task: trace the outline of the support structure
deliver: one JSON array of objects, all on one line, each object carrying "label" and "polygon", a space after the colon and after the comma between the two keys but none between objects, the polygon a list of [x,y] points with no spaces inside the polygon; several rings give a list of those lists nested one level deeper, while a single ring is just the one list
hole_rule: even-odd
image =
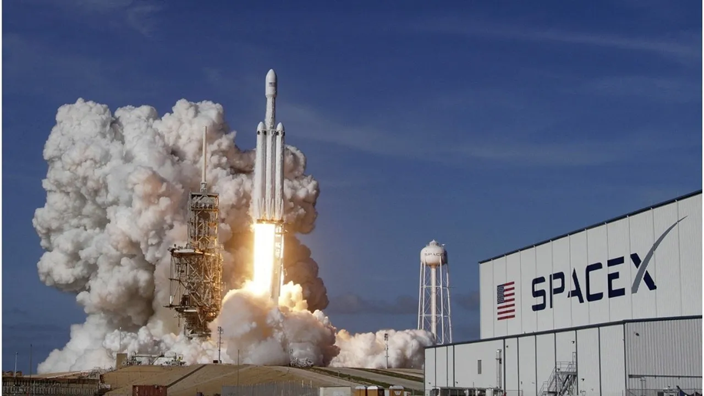
[{"label": "support structure", "polygon": [[184,333],[189,337],[207,338],[211,335],[208,326],[220,313],[222,301],[222,257],[218,240],[219,208],[219,194],[208,192],[206,180],[207,155],[206,146],[207,127],[203,135],[203,155],[201,187],[199,192],[190,192],[188,219],[188,240],[185,245],[170,248],[171,256],[170,298],[168,307],[177,311],[180,324],[183,319]]},{"label": "support structure", "polygon": [[418,329],[429,331],[433,334],[437,345],[452,343],[451,304],[449,288],[449,268],[447,254],[444,246],[433,240],[421,251],[418,320]]}]

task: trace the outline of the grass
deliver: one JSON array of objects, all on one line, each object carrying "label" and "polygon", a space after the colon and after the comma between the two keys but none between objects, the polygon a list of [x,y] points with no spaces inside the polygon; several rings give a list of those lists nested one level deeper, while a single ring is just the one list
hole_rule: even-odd
[{"label": "grass", "polygon": [[378,369],[369,369],[361,368],[358,370],[366,371],[372,373],[393,377],[407,380],[417,382],[422,384],[423,380],[415,376],[411,376],[395,372],[382,370]]},{"label": "grass", "polygon": [[[387,389],[393,385],[385,382],[371,380],[366,378],[356,376],[344,373],[339,373],[339,378],[347,379],[364,385],[374,385],[382,387]],[[334,376],[339,372],[334,371],[330,369],[325,369],[314,367],[312,367],[307,370],[309,370],[330,376]]]}]

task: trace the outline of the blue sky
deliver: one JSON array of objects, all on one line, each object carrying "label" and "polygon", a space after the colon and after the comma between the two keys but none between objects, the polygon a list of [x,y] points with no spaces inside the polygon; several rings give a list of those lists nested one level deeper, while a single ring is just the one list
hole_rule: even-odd
[{"label": "blue sky", "polygon": [[258,3],[246,6],[225,2],[98,0],[18,0],[4,2],[3,55],[3,370],[12,369],[15,350],[20,353],[20,370],[29,370],[29,343],[34,343],[34,366],[69,339],[69,326],[85,317],[72,297],[40,284],[35,266],[42,252],[31,221],[35,209],[44,205],[45,195],[40,183],[47,170],[41,154],[59,106],[81,97],[111,106],[150,104],[164,114],[181,98],[220,102],[240,148],[253,148],[256,125],[264,115],[263,81],[267,70],[274,67],[279,77],[278,119],[286,124],[287,142],[302,149],[308,158],[308,171],[321,182],[317,230],[303,238],[318,262],[332,302],[328,311],[335,325],[353,331],[372,331],[381,327],[412,328],[416,325],[419,250],[433,238],[445,243],[450,254],[455,341],[478,337],[478,261],[544,239],[702,188],[701,3],[691,2],[621,0],[612,2],[445,2],[434,7],[428,2],[350,2]]}]

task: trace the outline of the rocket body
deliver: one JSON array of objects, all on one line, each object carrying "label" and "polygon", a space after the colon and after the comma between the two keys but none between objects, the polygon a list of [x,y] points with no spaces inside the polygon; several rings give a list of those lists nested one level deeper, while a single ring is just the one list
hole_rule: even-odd
[{"label": "rocket body", "polygon": [[260,123],[257,129],[257,141],[255,159],[253,197],[254,210],[253,215],[255,221],[276,222],[283,222],[284,210],[283,193],[284,179],[284,156],[285,134],[283,124],[276,125],[275,112],[276,112],[277,80],[275,71],[271,70],[267,73],[265,90],[266,102],[266,112],[264,122]]},{"label": "rocket body", "polygon": [[271,70],[267,73],[265,86],[266,108],[265,119],[257,126],[257,132],[252,199],[252,213],[255,224],[269,224],[257,230],[263,234],[258,237],[272,241],[272,251],[258,252],[264,256],[273,255],[258,263],[255,258],[255,265],[267,265],[271,263],[271,279],[267,281],[271,300],[277,305],[284,276],[283,269],[284,201],[284,128],[282,123],[276,124],[277,75]]}]

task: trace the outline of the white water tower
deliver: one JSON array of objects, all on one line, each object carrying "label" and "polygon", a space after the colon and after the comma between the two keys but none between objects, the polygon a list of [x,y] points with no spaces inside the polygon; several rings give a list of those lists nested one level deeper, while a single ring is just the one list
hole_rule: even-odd
[{"label": "white water tower", "polygon": [[452,342],[451,314],[450,301],[448,256],[444,246],[434,240],[421,250],[420,261],[420,276],[418,322],[418,328],[434,333],[437,345],[444,344]]}]

